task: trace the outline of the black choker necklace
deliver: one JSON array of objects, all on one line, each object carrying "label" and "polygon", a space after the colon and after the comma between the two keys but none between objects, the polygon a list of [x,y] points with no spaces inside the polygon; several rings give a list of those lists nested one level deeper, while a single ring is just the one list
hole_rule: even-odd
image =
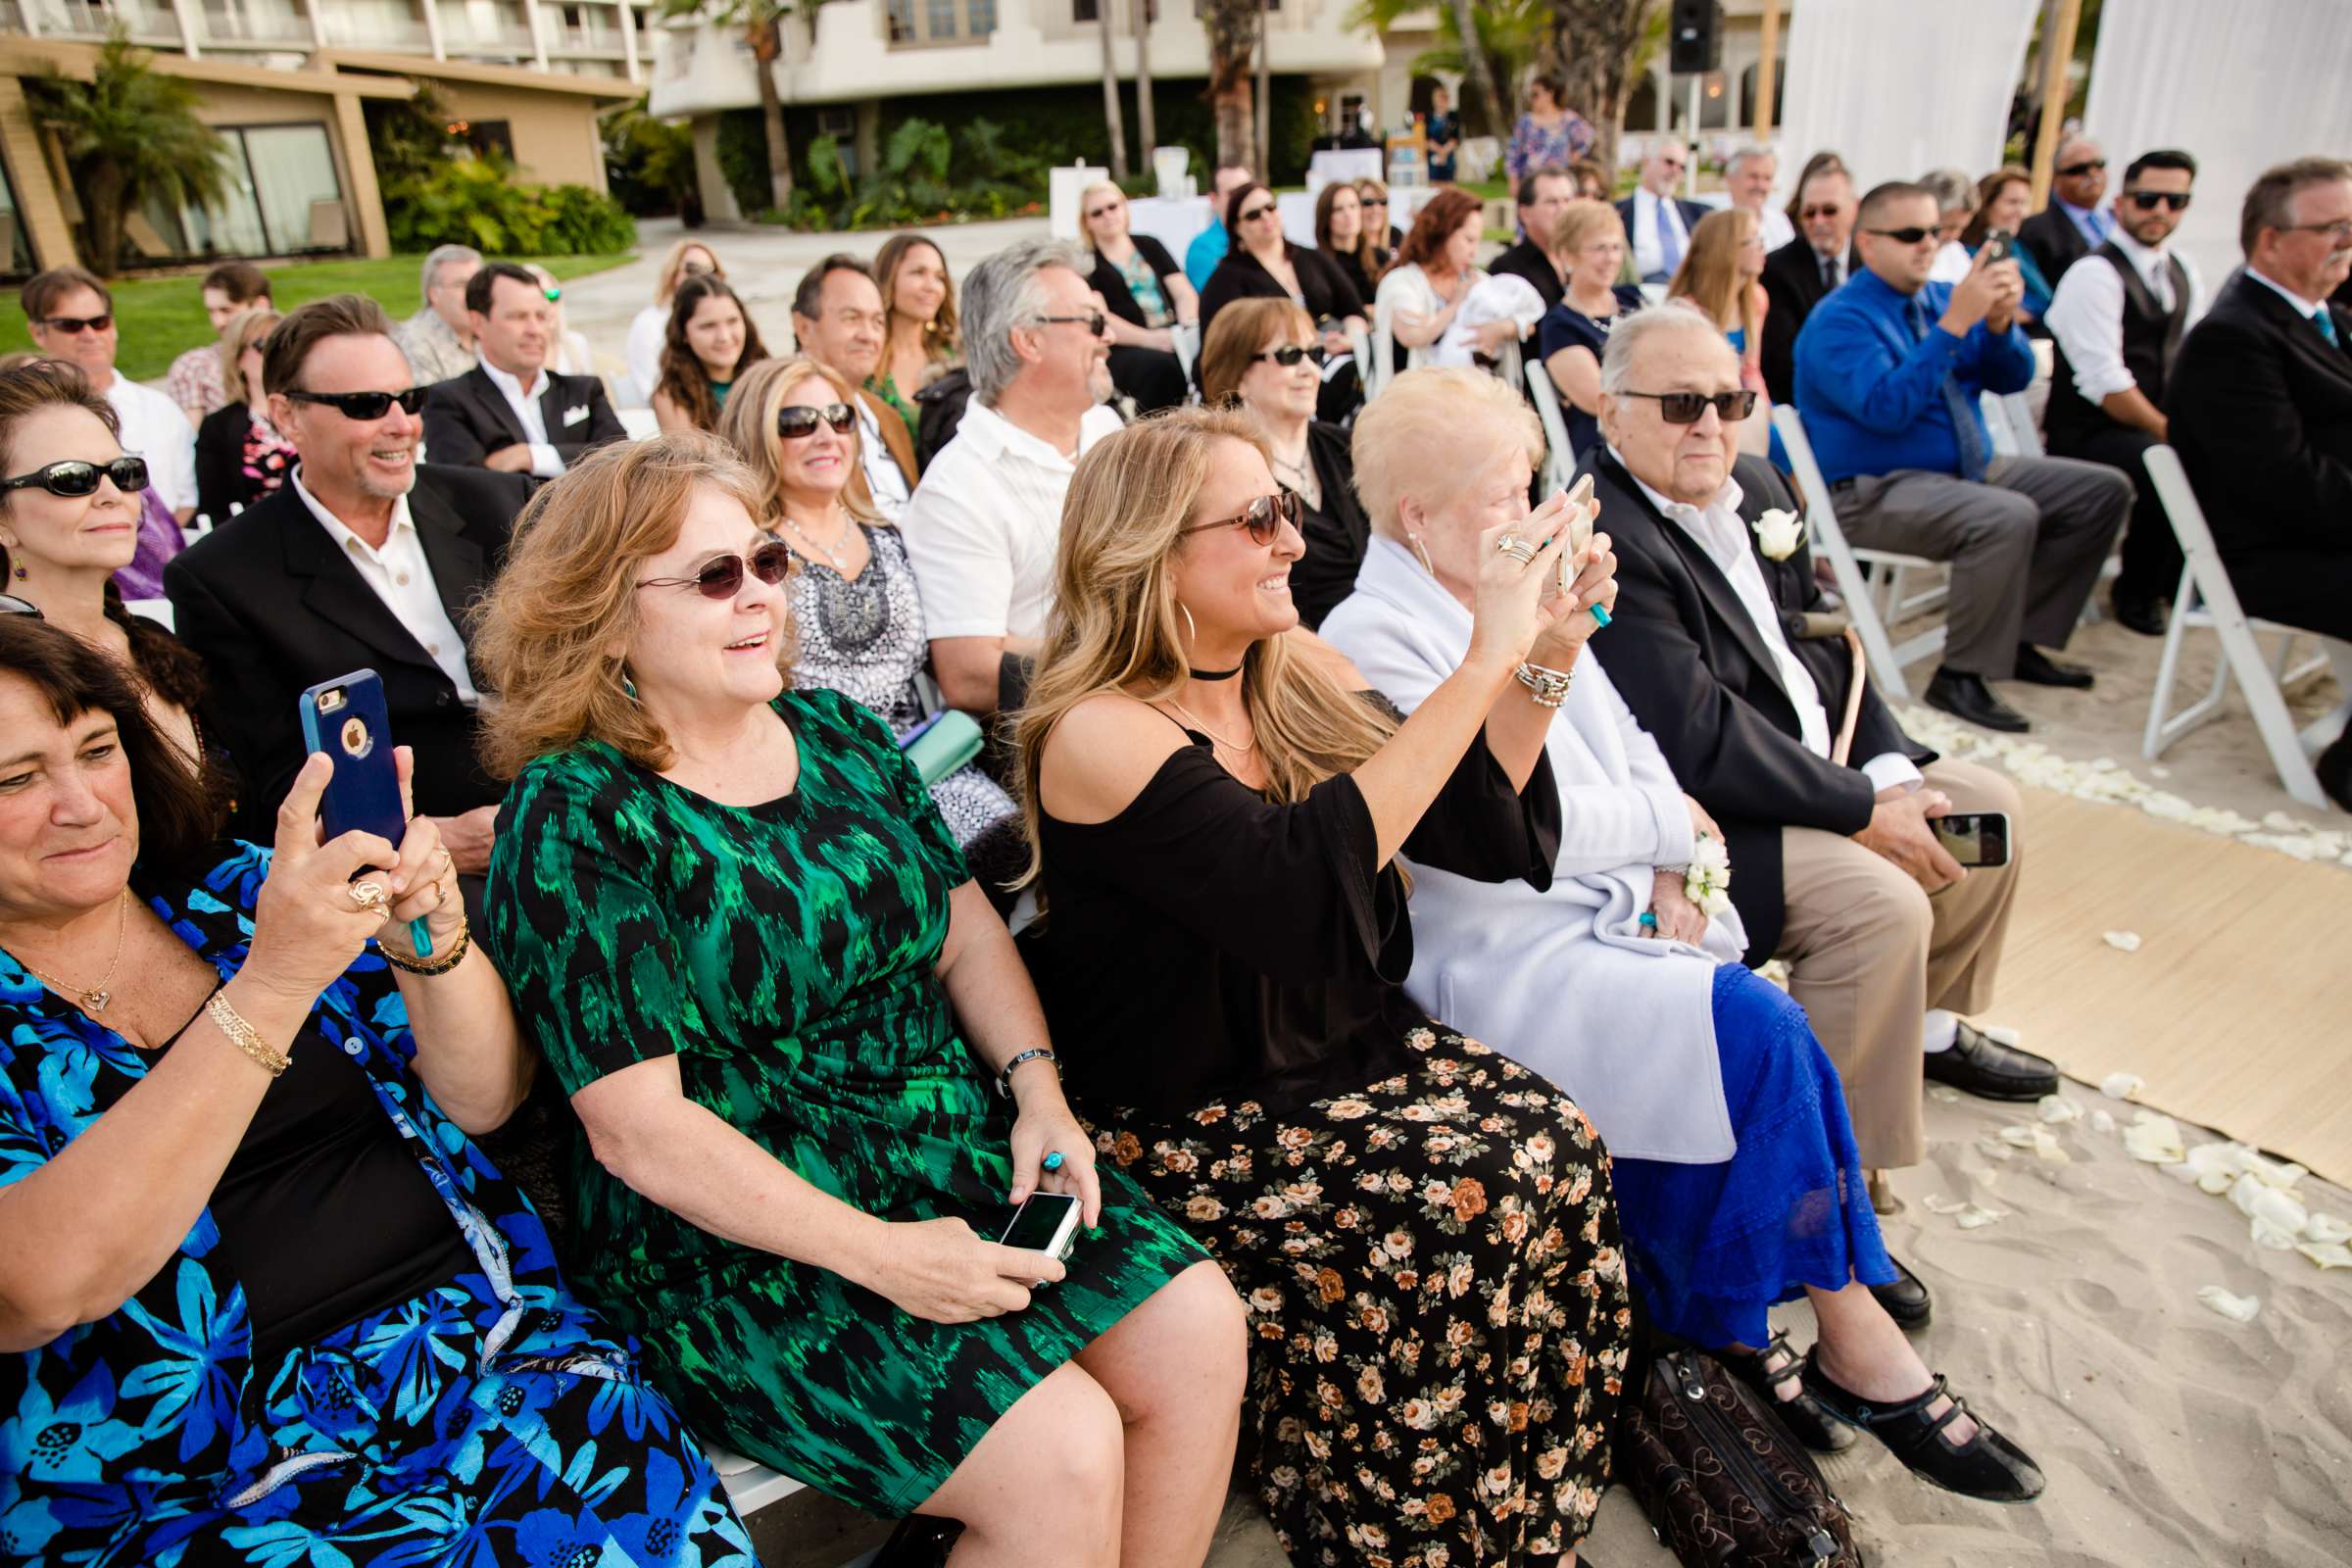
[{"label": "black choker necklace", "polygon": [[1188,675],[1191,679],[1199,681],[1215,682],[1231,679],[1242,672],[1244,665],[1237,665],[1229,669],[1212,671],[1188,667]]}]

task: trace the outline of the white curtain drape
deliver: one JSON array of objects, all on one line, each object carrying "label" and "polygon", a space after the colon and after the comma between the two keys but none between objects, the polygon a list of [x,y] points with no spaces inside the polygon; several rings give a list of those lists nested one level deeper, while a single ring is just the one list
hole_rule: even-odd
[{"label": "white curtain drape", "polygon": [[2101,141],[2110,162],[2108,194],[2120,192],[2124,168],[2136,154],[2158,147],[2184,149],[2199,161],[2195,199],[2174,241],[2191,256],[2211,290],[2242,261],[2236,232],[2243,193],[2265,168],[2302,155],[2352,156],[2352,98],[2343,81],[2352,58],[2352,0],[2265,0],[2255,5],[2217,5],[2208,0],[2105,0],[2086,105],[2084,127]]},{"label": "white curtain drape", "polygon": [[[1816,150],[1835,149],[1853,172],[1858,192],[1888,179],[1911,179],[1939,167],[1959,167],[1974,178],[1998,167],[2011,107],[2037,6],[2033,0],[1803,0],[1791,8],[1781,149],[1786,183]],[[2181,96],[2178,84],[2166,94],[2168,101]]]}]

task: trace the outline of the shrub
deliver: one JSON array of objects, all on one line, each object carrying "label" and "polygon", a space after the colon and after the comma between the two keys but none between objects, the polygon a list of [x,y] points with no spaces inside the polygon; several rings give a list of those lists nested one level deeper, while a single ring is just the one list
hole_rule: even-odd
[{"label": "shrub", "polygon": [[576,183],[551,187],[517,181],[502,160],[451,160],[397,179],[383,189],[387,221],[394,250],[418,253],[446,243],[469,244],[489,256],[616,254],[636,243],[635,222],[614,199]]}]

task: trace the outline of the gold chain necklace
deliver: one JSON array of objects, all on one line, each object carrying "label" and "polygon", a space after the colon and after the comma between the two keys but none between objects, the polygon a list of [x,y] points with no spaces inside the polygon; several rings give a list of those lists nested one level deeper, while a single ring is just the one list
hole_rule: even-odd
[{"label": "gold chain necklace", "polygon": [[808,547],[822,556],[825,562],[837,574],[846,575],[836,551],[846,546],[850,521],[846,515],[831,548],[821,545],[787,514],[780,520]]},{"label": "gold chain necklace", "polygon": [[83,1008],[92,1013],[102,1012],[113,999],[108,987],[119,965],[124,948],[129,895],[126,887],[118,896],[118,930],[114,954],[105,973],[95,985],[86,989],[48,973],[22,959],[24,969],[61,992],[73,995]]},{"label": "gold chain necklace", "polygon": [[1254,732],[1247,745],[1238,744],[1212,730],[1181,704],[1169,697],[1169,706],[1189,720],[1202,733],[1207,735],[1213,743],[1224,748],[1237,757],[1246,757],[1257,749]]}]

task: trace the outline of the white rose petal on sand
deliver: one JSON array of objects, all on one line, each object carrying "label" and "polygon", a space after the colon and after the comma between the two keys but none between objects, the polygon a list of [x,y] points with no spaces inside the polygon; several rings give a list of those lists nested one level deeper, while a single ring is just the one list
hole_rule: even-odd
[{"label": "white rose petal on sand", "polygon": [[2296,1246],[2294,1250],[2324,1269],[2352,1268],[2352,1248],[2342,1243],[2321,1243],[2307,1242]]},{"label": "white rose petal on sand", "polygon": [[2140,949],[2143,941],[2137,932],[2115,930],[2104,933],[2103,939],[2107,945],[2126,953],[2134,953]]},{"label": "white rose petal on sand", "polygon": [[2179,1125],[2170,1117],[2142,1110],[2124,1134],[2125,1149],[2135,1158],[2151,1163],[2166,1165],[2181,1163],[2187,1156]]},{"label": "white rose petal on sand", "polygon": [[2064,1124],[2081,1120],[2083,1116],[2083,1108],[2080,1102],[2063,1094],[2053,1094],[2041,1098],[2037,1105],[2040,1121],[2049,1124]]},{"label": "white rose petal on sand", "polygon": [[2145,1080],[2138,1075],[2126,1071],[2119,1071],[2106,1076],[2099,1085],[2102,1096],[2116,1100],[2130,1100],[2145,1087]]},{"label": "white rose petal on sand", "polygon": [[2219,1286],[2209,1285],[2199,1289],[2197,1293],[2198,1299],[2213,1311],[2239,1323],[2250,1323],[2260,1310],[2260,1298],[2235,1295]]}]

